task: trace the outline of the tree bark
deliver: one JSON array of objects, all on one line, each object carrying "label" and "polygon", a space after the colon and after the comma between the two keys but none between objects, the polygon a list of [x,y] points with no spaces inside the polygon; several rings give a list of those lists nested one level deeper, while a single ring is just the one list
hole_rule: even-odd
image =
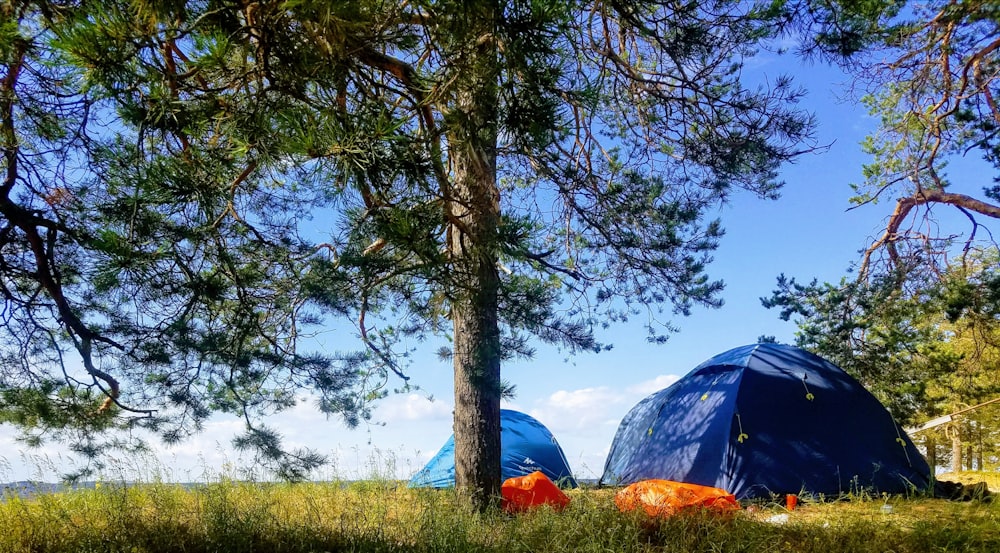
[{"label": "tree bark", "polygon": [[963,458],[961,434],[959,430],[956,426],[951,433],[952,449],[952,465],[951,472],[962,472],[962,464]]},{"label": "tree bark", "polygon": [[882,247],[888,248],[890,260],[896,265],[899,261],[899,256],[896,250],[895,242],[900,239],[899,229],[913,208],[921,205],[939,203],[953,206],[962,210],[971,218],[970,212],[978,213],[995,219],[1000,218],[1000,207],[966,195],[931,189],[918,191],[911,196],[899,198],[895,209],[888,222],[884,234],[865,250],[858,273],[860,279],[867,278],[871,259],[877,250]]},{"label": "tree bark", "polygon": [[493,38],[494,2],[466,3],[468,31],[477,39],[465,52],[464,66],[456,83],[456,106],[448,121],[448,145],[454,183],[448,203],[449,232],[448,245],[453,264],[452,318],[454,334],[454,380],[455,400],[454,423],[456,488],[471,496],[474,506],[481,511],[499,499],[500,485],[500,334],[498,317],[500,280],[498,272],[498,229],[500,222],[500,195],[496,178],[497,132],[497,78],[496,47]]},{"label": "tree bark", "polygon": [[977,452],[976,456],[977,464],[977,470],[981,471],[985,471],[984,458],[983,435],[983,426],[980,422],[976,424],[977,434]]}]

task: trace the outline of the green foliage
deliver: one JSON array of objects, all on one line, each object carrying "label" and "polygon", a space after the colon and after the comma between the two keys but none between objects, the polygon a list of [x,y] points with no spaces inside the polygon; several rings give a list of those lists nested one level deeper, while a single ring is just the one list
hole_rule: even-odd
[{"label": "green foliage", "polygon": [[922,287],[900,288],[901,277],[864,281],[844,279],[838,284],[812,282],[806,286],[782,275],[778,279],[777,288],[769,298],[761,298],[764,307],[781,309],[779,315],[783,320],[795,320],[799,327],[795,343],[830,360],[855,376],[884,403],[902,424],[913,424],[990,399],[1000,392],[1000,381],[996,377],[997,341],[998,279],[995,267],[996,249],[969,257],[940,278],[928,279]]},{"label": "green foliage", "polygon": [[841,61],[847,60],[872,48],[894,40],[907,29],[907,24],[899,22],[897,17],[906,6],[906,0],[813,0],[803,2],[795,1],[783,2],[787,16],[800,26],[804,39],[800,48],[804,55],[826,57]]},{"label": "green foliage", "polygon": [[[33,420],[64,428],[103,393],[99,431],[111,424],[154,431],[171,443],[195,431],[214,413],[234,414],[248,425],[238,442],[283,476],[302,477],[321,460],[314,453],[283,451],[278,435],[258,421],[312,393],[322,409],[355,424],[370,416],[369,402],[385,395],[396,380],[409,387],[408,341],[439,334],[459,345],[453,359],[472,354],[486,399],[497,400],[503,387],[491,370],[508,356],[531,355],[533,339],[581,352],[604,349],[594,331],[640,313],[648,314],[652,341],[661,341],[670,326],[656,319],[661,308],[685,315],[695,306],[717,306],[722,285],[706,273],[723,228],[704,215],[740,188],[769,199],[779,192],[778,167],[808,149],[813,121],[794,105],[802,93],[785,77],[769,88],[746,88],[740,80],[744,58],[777,30],[777,6],[724,0],[678,3],[639,1],[594,6],[581,2],[346,2],[274,0],[249,3],[118,0],[40,1],[3,4],[0,139],[8,177],[0,194],[0,265],[5,300],[0,388],[48,402],[24,404],[47,415]],[[310,351],[309,331],[334,318],[350,321],[360,346],[330,356]],[[448,328],[466,313],[485,326],[474,336]],[[12,403],[11,422],[32,420]],[[97,438],[88,437],[86,452],[100,456]]]},{"label": "green foliage", "polygon": [[897,291],[896,282],[890,279],[867,283],[844,279],[838,284],[812,282],[805,286],[783,275],[778,278],[777,288],[769,298],[761,298],[766,308],[780,308],[780,319],[795,320],[799,327],[796,336],[796,344],[825,358],[849,372],[882,401],[901,424],[916,422],[919,413],[927,412],[926,384],[934,375],[949,369],[955,362],[951,357],[938,355],[934,345],[943,337],[932,325],[924,324],[922,298],[905,298]]},{"label": "green foliage", "polygon": [[[292,406],[302,390],[310,390],[355,423],[368,414],[362,402],[351,401],[361,374],[353,361],[298,352],[296,342],[318,315],[303,305],[300,274],[311,247],[299,240],[297,224],[313,206],[308,188],[278,188],[270,178],[254,179],[237,195],[233,190],[248,162],[233,156],[258,139],[225,126],[224,107],[243,117],[254,117],[257,107],[229,105],[214,90],[185,102],[175,101],[169,79],[151,78],[151,38],[123,30],[154,32],[156,18],[184,3],[158,6],[167,12],[144,13],[150,6],[111,2],[85,3],[70,10],[56,2],[5,4],[5,110],[1,121],[6,175],[0,200],[0,252],[4,300],[0,380],[2,421],[19,425],[28,444],[62,438],[99,465],[107,448],[143,446],[118,439],[112,429],[147,428],[173,443],[194,432],[214,412],[231,412],[249,421],[243,445],[257,444],[276,470],[299,474],[316,464],[318,455],[298,452],[277,456],[267,435],[251,422],[260,415]],[[195,136],[205,139],[207,148],[184,148]]]},{"label": "green foliage", "polygon": [[[909,268],[946,270],[949,258],[961,248],[987,247],[992,239],[984,235],[979,217],[997,219],[1000,209],[993,203],[1000,197],[995,186],[985,186],[981,195],[969,192],[970,182],[955,182],[950,165],[978,154],[985,161],[961,175],[968,181],[993,169],[995,181],[998,162],[997,122],[1000,114],[994,98],[998,92],[996,35],[1000,29],[1000,13],[993,2],[955,2],[943,0],[914,4],[895,0],[788,2],[786,7],[806,52],[833,58],[855,77],[852,87],[878,124],[861,145],[872,160],[862,167],[863,182],[851,185],[856,194],[849,200],[856,205],[873,204],[886,199],[896,202],[882,235],[869,244],[859,268],[860,277],[867,278],[870,271],[886,274]],[[946,230],[926,231],[936,226],[935,205],[952,207],[971,223],[964,235]]]}]

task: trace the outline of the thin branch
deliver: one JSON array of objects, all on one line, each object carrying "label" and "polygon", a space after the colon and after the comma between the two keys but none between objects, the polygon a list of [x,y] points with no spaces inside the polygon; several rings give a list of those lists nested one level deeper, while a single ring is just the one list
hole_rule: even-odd
[{"label": "thin branch", "polygon": [[365,319],[368,311],[368,298],[367,293],[363,293],[362,304],[359,312],[358,325],[361,338],[363,342],[384,364],[389,369],[400,378],[405,381],[409,381],[410,377],[404,374],[398,367],[394,359],[375,344],[369,337]]},{"label": "thin branch", "polygon": [[914,207],[921,205],[937,203],[951,205],[967,212],[973,212],[1000,220],[1000,207],[963,194],[951,193],[938,189],[925,189],[911,196],[898,199],[896,207],[889,219],[885,231],[882,236],[866,249],[859,270],[858,280],[863,280],[867,278],[871,259],[875,252],[884,246],[888,249],[891,263],[895,265],[900,261],[898,253],[895,249],[894,243],[900,239],[899,230],[902,224]]}]

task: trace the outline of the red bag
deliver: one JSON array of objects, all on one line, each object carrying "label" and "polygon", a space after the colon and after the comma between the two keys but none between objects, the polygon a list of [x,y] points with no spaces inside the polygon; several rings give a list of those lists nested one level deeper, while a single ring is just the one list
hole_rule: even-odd
[{"label": "red bag", "polygon": [[723,513],[732,512],[741,508],[734,495],[718,488],[664,480],[653,479],[637,482],[619,491],[615,497],[615,504],[623,513],[640,507],[649,515],[655,517],[667,517],[685,509],[706,509]]},{"label": "red bag", "polygon": [[557,510],[561,510],[569,504],[570,500],[542,471],[536,471],[524,476],[508,478],[502,485],[501,491],[502,497],[502,506],[505,511],[512,513],[522,511],[545,504],[551,505]]}]

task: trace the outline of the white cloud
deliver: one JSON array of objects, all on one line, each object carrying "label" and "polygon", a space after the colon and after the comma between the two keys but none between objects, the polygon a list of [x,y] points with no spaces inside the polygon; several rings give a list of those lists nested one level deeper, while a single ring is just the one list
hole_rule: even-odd
[{"label": "white cloud", "polygon": [[528,412],[555,433],[579,431],[586,431],[597,426],[605,426],[610,423],[615,424],[616,412],[621,410],[621,404],[625,399],[624,395],[606,386],[602,386],[573,390],[560,390],[536,402],[536,406]]},{"label": "white cloud", "polygon": [[537,401],[529,413],[555,432],[590,430],[597,426],[609,426],[617,427],[621,419],[636,403],[650,394],[671,385],[680,378],[676,375],[659,375],[659,376],[619,390],[607,386],[591,387],[574,390],[558,390],[547,397]]},{"label": "white cloud", "polygon": [[669,375],[660,375],[650,380],[645,381],[627,388],[628,392],[645,397],[651,394],[669,386],[679,380],[680,376],[671,374]]},{"label": "white cloud", "polygon": [[603,470],[603,466],[614,436],[623,417],[643,398],[676,382],[680,378],[675,375],[660,375],[652,379],[621,388],[605,386],[591,387],[574,390],[559,390],[537,401],[528,413],[547,426],[558,440],[575,474],[581,478],[599,478]]},{"label": "white cloud", "polygon": [[137,460],[135,464],[151,474],[139,474],[142,479],[158,477],[167,481],[207,481],[224,472],[229,467],[238,466],[240,462],[239,454],[232,449],[232,438],[245,429],[243,421],[234,417],[218,417],[208,421],[201,432],[173,445],[165,445],[155,437],[148,437],[154,459]]},{"label": "white cloud", "polygon": [[419,394],[413,393],[404,395],[389,396],[378,403],[375,412],[375,418],[382,422],[390,423],[401,421],[429,421],[447,419],[452,418],[452,406],[448,403],[439,399],[432,400]]}]

